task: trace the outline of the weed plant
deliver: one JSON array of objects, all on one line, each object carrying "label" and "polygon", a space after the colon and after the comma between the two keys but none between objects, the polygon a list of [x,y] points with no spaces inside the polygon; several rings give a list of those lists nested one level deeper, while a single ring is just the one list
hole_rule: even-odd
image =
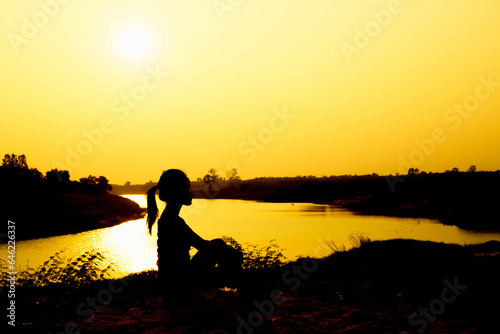
[{"label": "weed plant", "polygon": [[283,266],[286,262],[286,257],[282,254],[285,249],[281,248],[276,244],[275,239],[270,240],[267,246],[260,247],[260,246],[247,243],[243,246],[232,237],[224,236],[221,238],[229,245],[242,252],[243,254],[243,269],[274,269]]},{"label": "weed plant", "polygon": [[[107,262],[105,258],[100,252],[92,251],[87,251],[78,256],[72,257],[64,257],[64,250],[61,250],[52,256],[40,266],[35,269],[29,267],[25,270],[18,272],[16,276],[16,285],[26,287],[40,287],[55,284],[72,285],[70,286],[76,288],[96,280],[109,278],[113,264]],[[6,263],[2,260],[0,263],[2,270],[0,287],[4,288],[7,283],[6,279],[8,278]]]}]

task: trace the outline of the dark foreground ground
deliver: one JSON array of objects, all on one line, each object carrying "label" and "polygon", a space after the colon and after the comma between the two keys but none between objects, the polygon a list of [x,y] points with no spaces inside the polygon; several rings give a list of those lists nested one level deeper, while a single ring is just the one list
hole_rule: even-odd
[{"label": "dark foreground ground", "polygon": [[228,289],[209,288],[197,296],[194,303],[183,306],[162,307],[154,271],[130,276],[122,280],[107,280],[73,286],[57,285],[38,288],[18,286],[16,293],[16,329],[22,333],[213,333],[416,333],[499,333],[500,289],[500,242],[494,242],[473,246],[460,246],[399,239],[380,242],[370,242],[346,252],[338,252],[327,258],[319,260],[308,258],[298,260],[277,269],[246,270],[245,276],[250,282],[245,288],[244,299]]}]

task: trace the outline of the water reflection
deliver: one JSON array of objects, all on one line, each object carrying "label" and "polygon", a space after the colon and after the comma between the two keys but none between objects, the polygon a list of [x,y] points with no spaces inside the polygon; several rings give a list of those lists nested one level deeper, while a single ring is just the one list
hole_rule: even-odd
[{"label": "water reflection", "polygon": [[[233,237],[242,244],[247,243],[265,245],[272,239],[276,239],[277,244],[286,249],[284,255],[291,260],[300,255],[325,256],[332,252],[329,243],[350,246],[349,236],[356,233],[361,234],[373,240],[384,240],[396,238],[403,238],[461,244],[480,243],[492,240],[500,240],[500,233],[481,233],[465,231],[453,226],[445,226],[433,220],[422,219],[356,215],[346,210],[326,205],[316,205],[304,203],[268,203],[248,201],[219,199],[215,200],[194,199],[191,207],[183,207],[181,215],[196,232],[205,239],[212,239],[225,235]],[[116,226],[77,234],[23,241],[16,243],[17,270],[25,269],[27,265],[36,268],[57,252],[64,249],[67,256],[75,256],[91,250],[98,251],[109,261],[113,263],[116,271],[115,277],[120,277],[130,273],[156,268],[156,224],[153,230],[153,237],[148,234],[144,218]],[[127,197],[145,206],[147,201],[143,195],[128,195]],[[0,254],[1,258],[7,258],[7,247],[2,247]]]},{"label": "water reflection", "polygon": [[300,210],[304,212],[322,213],[325,214],[329,213],[330,211],[331,206],[323,205],[304,205]]}]

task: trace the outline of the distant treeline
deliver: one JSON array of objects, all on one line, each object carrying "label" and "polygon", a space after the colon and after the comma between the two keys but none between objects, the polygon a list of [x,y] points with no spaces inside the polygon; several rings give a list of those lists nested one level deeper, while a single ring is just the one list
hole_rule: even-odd
[{"label": "distant treeline", "polygon": [[70,176],[68,171],[62,171],[55,169],[48,171],[43,175],[37,168],[28,168],[27,160],[25,155],[6,154],[2,160],[2,164],[0,167],[0,178],[2,186],[2,192],[8,190],[10,194],[18,192],[24,192],[27,190],[38,193],[55,192],[82,192],[92,194],[104,193],[113,190],[106,177],[102,176],[97,177],[91,175],[78,181],[71,181]]},{"label": "distant treeline", "polygon": [[127,194],[145,194],[149,189],[157,184],[157,182],[149,181],[147,183],[143,184],[132,184],[129,182],[127,182],[123,185],[112,184],[112,191],[110,191],[114,194],[120,195]]},{"label": "distant treeline", "polygon": [[[282,202],[308,202],[337,205],[365,214],[428,218],[439,219],[445,223],[476,230],[500,230],[500,220],[496,208],[500,200],[500,171],[492,172],[477,171],[474,165],[466,172],[460,172],[457,168],[441,173],[429,173],[410,169],[406,175],[398,175],[380,176],[376,174],[360,175],[327,176],[267,177],[244,180],[234,178],[229,180],[218,177],[214,172],[191,183],[196,198],[219,198]],[[143,193],[156,183],[151,181],[144,185],[114,185],[114,191],[121,193]]]},{"label": "distant treeline", "polygon": [[143,210],[136,203],[125,198],[107,193],[113,189],[105,176],[91,176],[72,182],[68,171],[62,171],[55,169],[48,171],[44,176],[38,169],[28,167],[26,155],[5,154],[0,167],[0,189],[7,218],[16,223],[16,240],[20,240],[79,232],[92,229],[115,225],[124,221],[143,217]]}]

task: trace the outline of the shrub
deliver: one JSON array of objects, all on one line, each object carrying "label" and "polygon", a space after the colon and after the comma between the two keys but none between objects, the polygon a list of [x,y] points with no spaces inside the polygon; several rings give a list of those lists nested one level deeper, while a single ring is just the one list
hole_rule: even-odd
[{"label": "shrub", "polygon": [[[16,284],[20,286],[28,286],[35,287],[44,286],[52,284],[65,284],[77,287],[98,279],[110,278],[109,272],[113,270],[112,263],[107,263],[103,255],[98,252],[92,251],[88,251],[78,256],[67,258],[63,258],[64,249],[56,253],[36,269],[31,268],[18,272],[16,279]],[[6,286],[7,271],[3,270],[6,264],[3,261],[0,265],[2,267],[1,288]]]},{"label": "shrub", "polygon": [[285,264],[286,257],[281,252],[286,249],[281,248],[275,243],[275,239],[269,241],[269,245],[261,247],[246,242],[244,247],[233,238],[227,236],[223,236],[222,239],[229,245],[242,252],[243,254],[243,269],[271,269],[280,267]]}]

